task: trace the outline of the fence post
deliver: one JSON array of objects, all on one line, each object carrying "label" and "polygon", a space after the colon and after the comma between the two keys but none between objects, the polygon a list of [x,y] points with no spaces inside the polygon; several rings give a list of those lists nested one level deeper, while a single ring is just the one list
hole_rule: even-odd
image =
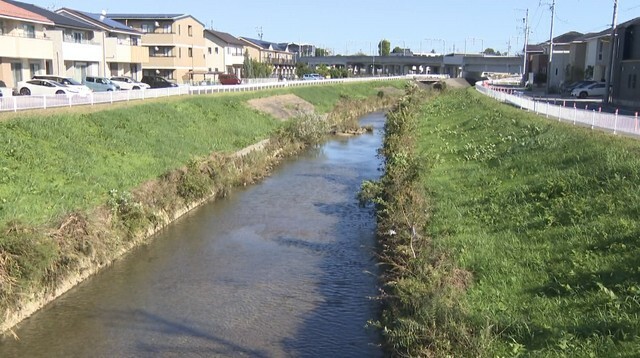
[{"label": "fence post", "polygon": [[617,130],[618,114],[618,109],[616,109],[615,113],[614,130],[613,134],[617,134]]},{"label": "fence post", "polygon": [[635,112],[635,130],[637,133],[638,129],[638,112]]},{"label": "fence post", "polygon": [[592,113],[592,123],[591,127],[592,131],[594,129],[595,119],[595,112],[596,114],[595,108]]},{"label": "fence post", "polygon": [[113,104],[113,91],[109,91],[110,95],[110,103]]},{"label": "fence post", "polygon": [[574,115],[573,122],[574,126],[576,124],[577,112],[577,107],[575,102],[574,104]]},{"label": "fence post", "polygon": [[46,103],[47,96],[43,96],[43,109],[47,109],[47,101]]},{"label": "fence post", "polygon": [[17,97],[15,96],[13,96],[13,102],[14,112],[17,112]]},{"label": "fence post", "polygon": [[550,118],[549,117],[550,104],[547,100],[547,107],[546,114],[546,118]]},{"label": "fence post", "polygon": [[72,100],[71,96],[68,96],[69,107],[72,107]]}]

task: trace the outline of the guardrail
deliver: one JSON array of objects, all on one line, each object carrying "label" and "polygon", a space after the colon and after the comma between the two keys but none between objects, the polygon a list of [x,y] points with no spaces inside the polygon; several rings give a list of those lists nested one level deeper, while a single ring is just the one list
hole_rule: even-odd
[{"label": "guardrail", "polygon": [[546,118],[590,126],[592,130],[596,128],[600,129],[611,130],[615,135],[619,132],[636,135],[640,135],[640,124],[638,120],[638,115],[632,116],[620,115],[617,110],[613,113],[602,112],[601,109],[581,109],[576,106],[568,107],[553,104],[549,102],[540,102],[522,95],[512,89],[501,87],[495,87],[490,85],[486,82],[478,82],[475,87],[479,92],[502,102],[508,103],[518,107],[524,110],[531,111]]},{"label": "guardrail", "polygon": [[29,96],[0,97],[0,112],[11,111],[15,112],[23,110],[78,106],[150,99],[165,97],[185,95],[194,95],[233,92],[241,92],[280,88],[317,85],[324,84],[347,83],[370,81],[382,81],[412,78],[405,76],[396,76],[394,77],[373,77],[301,81],[287,81],[233,85],[189,86],[184,86],[156,89],[103,92],[94,92],[86,96],[75,95]]}]

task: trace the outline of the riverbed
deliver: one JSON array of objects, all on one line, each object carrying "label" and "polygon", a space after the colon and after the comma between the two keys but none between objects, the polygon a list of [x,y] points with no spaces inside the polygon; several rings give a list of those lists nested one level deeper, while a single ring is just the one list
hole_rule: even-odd
[{"label": "riverbed", "polygon": [[254,186],[232,191],[228,197],[205,205],[190,213],[157,235],[148,245],[138,248],[102,272],[76,287],[13,329],[18,339],[7,335],[0,341],[0,357],[102,357],[212,356],[285,357],[296,356],[377,357],[382,355],[376,330],[367,327],[367,320],[376,318],[380,304],[371,298],[378,294],[378,274],[375,255],[375,220],[372,208],[360,207],[355,196],[362,180],[379,178],[380,161],[376,152],[381,145],[384,114],[376,113],[363,118],[361,123],[374,125],[374,133],[350,138],[335,138],[280,166],[269,178]]}]

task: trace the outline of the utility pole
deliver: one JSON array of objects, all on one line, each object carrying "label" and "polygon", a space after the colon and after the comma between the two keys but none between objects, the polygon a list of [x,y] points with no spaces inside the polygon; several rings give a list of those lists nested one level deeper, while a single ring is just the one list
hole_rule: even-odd
[{"label": "utility pole", "polygon": [[609,99],[611,94],[610,87],[613,80],[614,72],[614,59],[616,51],[617,35],[617,20],[618,4],[618,0],[614,0],[614,4],[612,26],[611,33],[610,46],[609,71],[609,75],[606,79],[605,91],[605,95],[603,99],[604,104],[608,104],[610,102]]},{"label": "utility pole", "polygon": [[524,40],[523,61],[522,75],[523,77],[523,84],[525,84],[527,80],[527,61],[528,63],[527,52],[528,41],[529,29],[528,19],[529,11],[527,7],[525,18],[523,19],[524,25]]},{"label": "utility pole", "polygon": [[555,14],[555,0],[553,0],[550,8],[551,12],[551,17],[550,40],[550,45],[549,56],[547,76],[547,93],[549,93],[551,82],[552,73],[553,65],[552,67],[553,51],[553,45],[554,47],[553,38],[553,33]]}]

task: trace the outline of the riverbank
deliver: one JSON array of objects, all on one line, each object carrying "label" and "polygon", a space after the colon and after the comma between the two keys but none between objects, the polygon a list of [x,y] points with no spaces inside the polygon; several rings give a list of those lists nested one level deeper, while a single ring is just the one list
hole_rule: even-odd
[{"label": "riverbank", "polygon": [[[0,192],[0,227],[4,227],[0,241],[0,307],[5,314],[1,327],[5,330],[66,290],[107,265],[189,210],[207,200],[224,195],[230,186],[250,184],[264,176],[285,156],[293,154],[323,137],[318,131],[340,130],[358,114],[389,106],[394,98],[380,94],[379,83],[360,83],[352,85],[335,85],[239,94],[209,95],[174,99],[96,112],[60,112],[48,117],[30,116],[9,119],[0,123],[3,150],[8,155],[0,165],[3,186]],[[246,105],[249,99],[291,93],[313,104],[319,114],[326,114],[327,121],[318,121],[316,114],[304,115],[301,119],[281,122]],[[240,156],[233,154],[248,145],[265,140],[263,149]],[[405,81],[385,82],[385,86],[403,87]]]},{"label": "riverbank", "polygon": [[365,183],[362,196],[373,198],[378,205],[378,231],[385,268],[384,313],[377,325],[382,329],[389,354],[400,356],[576,356],[638,355],[640,329],[639,246],[640,145],[637,141],[595,132],[538,118],[480,96],[472,91],[450,91],[426,103],[423,95],[407,96],[389,118],[383,151],[386,158],[385,177],[378,183]]}]

